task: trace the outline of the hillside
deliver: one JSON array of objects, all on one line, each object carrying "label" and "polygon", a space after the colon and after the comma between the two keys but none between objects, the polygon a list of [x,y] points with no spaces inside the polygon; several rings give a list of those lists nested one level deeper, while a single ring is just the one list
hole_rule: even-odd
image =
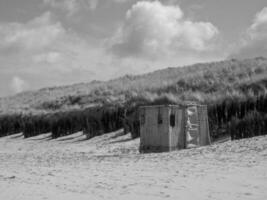
[{"label": "hillside", "polygon": [[85,83],[62,87],[42,89],[38,91],[26,92],[10,97],[0,99],[0,137],[17,133],[23,132],[25,138],[32,137],[41,134],[52,132],[52,138],[56,138],[82,131],[89,138],[124,128],[125,133],[131,132],[133,138],[140,136],[137,106],[147,104],[176,104],[188,101],[194,101],[208,105],[209,129],[213,140],[222,136],[231,135],[232,140],[267,134],[267,59],[260,57],[252,59],[223,61],[161,70],[138,76],[126,76],[105,82],[97,82]]},{"label": "hillside", "polygon": [[267,175],[266,171],[267,165],[267,136],[263,136],[215,144],[209,146],[166,153],[138,154],[139,139],[131,140],[129,135],[123,135],[122,130],[87,140],[83,134],[79,133],[54,140],[49,139],[50,133],[26,139],[20,134],[0,138],[0,199],[18,199],[22,200],[51,199],[67,200],[72,199],[158,199],[168,198],[173,199],[206,199],[229,199],[233,200],[244,199],[266,199],[267,193]]},{"label": "hillside", "polygon": [[143,98],[151,100],[166,96],[176,101],[182,100],[194,100],[202,102],[215,102],[219,99],[229,97],[237,97],[241,98],[248,95],[261,94],[265,94],[267,86],[266,82],[267,74],[267,59],[260,57],[259,58],[240,60],[233,59],[225,61],[208,63],[182,67],[173,68],[169,68],[142,75],[134,76],[129,75],[116,79],[105,82],[95,81],[88,83],[83,83],[62,87],[46,88],[36,91],[31,91],[18,94],[17,95],[0,99],[0,110],[2,114],[7,113],[49,113],[59,111],[66,111],[74,109],[81,109],[98,105],[115,104],[123,104],[134,99]]}]

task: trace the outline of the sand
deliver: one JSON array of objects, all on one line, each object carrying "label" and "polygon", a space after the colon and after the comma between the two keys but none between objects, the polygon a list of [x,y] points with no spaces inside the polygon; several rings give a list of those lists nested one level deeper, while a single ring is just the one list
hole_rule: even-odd
[{"label": "sand", "polygon": [[79,133],[53,140],[50,139],[50,133],[28,139],[24,139],[21,134],[0,138],[0,200],[29,200],[54,199],[58,200],[109,199],[129,199],[185,199],[189,200],[204,199],[221,200],[249,199],[262,200],[267,199],[267,136],[263,136],[235,141],[230,141],[205,147],[164,153],[138,154],[139,139],[131,140],[129,135],[122,135],[122,131],[119,131],[97,137],[90,140],[85,140],[85,136]]}]

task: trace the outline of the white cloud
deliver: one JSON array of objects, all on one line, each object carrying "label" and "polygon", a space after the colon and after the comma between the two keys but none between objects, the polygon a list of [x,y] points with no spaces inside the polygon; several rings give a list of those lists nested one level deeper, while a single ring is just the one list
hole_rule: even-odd
[{"label": "white cloud", "polygon": [[252,29],[258,28],[256,27],[263,25],[261,24],[266,24],[267,20],[267,7],[266,7],[264,8],[260,11],[260,12],[256,14],[254,21],[254,23],[252,25]]},{"label": "white cloud", "polygon": [[51,17],[51,13],[47,12],[42,15],[32,20],[25,24],[15,23],[0,24],[0,35],[1,39],[0,44],[0,49],[9,48],[18,48],[26,50],[37,50],[42,49],[52,44],[61,36],[65,34],[65,30],[60,23],[53,23]]},{"label": "white cloud", "polygon": [[[26,89],[37,89],[41,87],[70,84],[80,82],[86,82],[95,79],[105,80],[117,77],[127,73],[138,74],[147,72],[162,68],[208,61],[218,59],[215,55],[208,50],[212,48],[211,42],[218,32],[216,28],[211,24],[206,22],[193,22],[185,19],[180,8],[176,6],[165,6],[158,2],[141,2],[136,4],[127,12],[125,21],[119,32],[113,37],[107,38],[105,42],[88,37],[84,37],[78,33],[71,29],[66,29],[62,23],[49,12],[47,12],[25,23],[0,23],[0,60],[1,64],[0,73],[0,83],[4,83],[3,78],[5,78],[12,81],[11,87],[13,92],[19,92]],[[160,59],[147,59],[152,57],[157,57]],[[106,49],[111,48],[112,53]],[[115,53],[120,56],[114,56]]]},{"label": "white cloud", "polygon": [[88,0],[88,2],[90,10],[95,10],[97,8],[98,4],[98,0]]},{"label": "white cloud", "polygon": [[233,55],[232,53],[232,57],[244,58],[251,57],[263,56],[267,57],[267,7],[266,7],[256,14],[252,24],[251,25],[247,30],[242,39],[238,47],[238,48],[235,49]]},{"label": "white cloud", "polygon": [[114,2],[119,3],[124,3],[132,0],[113,0]]},{"label": "white cloud", "polygon": [[13,92],[18,93],[24,91],[26,89],[27,89],[28,86],[26,82],[22,79],[20,77],[14,76],[12,79],[10,86],[13,91]]},{"label": "white cloud", "polygon": [[59,62],[60,60],[61,62],[62,56],[59,52],[55,52],[51,51],[52,52],[48,52],[39,54],[33,56],[33,61],[36,63],[44,63],[42,62],[52,64]]},{"label": "white cloud", "polygon": [[142,57],[155,57],[159,55],[169,54],[186,53],[191,54],[195,52],[203,52],[211,50],[213,46],[212,40],[218,35],[219,31],[214,25],[208,22],[194,22],[186,19],[182,11],[179,6],[169,5],[164,5],[157,1],[147,2],[149,1],[139,1],[126,13],[126,18],[123,24],[112,39],[110,48],[113,53],[121,57],[127,57],[131,56]]},{"label": "white cloud", "polygon": [[71,16],[77,13],[83,9],[94,10],[97,8],[99,1],[100,0],[43,0],[44,4],[56,9],[58,9],[66,12],[68,16]]},{"label": "white cloud", "polygon": [[[54,18],[48,12],[25,23],[0,23],[0,60],[1,64],[0,71],[0,83],[4,84],[4,78],[12,81],[9,88],[11,90],[4,93],[11,94],[11,92],[19,92],[25,89],[37,89],[41,87],[57,85],[62,85],[80,82],[85,82],[94,79],[106,79],[112,75],[114,68],[110,67],[110,63],[109,56],[105,54],[103,49],[100,44],[95,45],[88,42],[71,29],[65,29],[61,23]],[[24,80],[28,80],[26,84]],[[16,77],[13,76],[15,72]]]},{"label": "white cloud", "polygon": [[75,0],[43,0],[45,4],[57,9],[60,9],[67,12],[70,16],[77,12],[78,10],[79,12],[80,6],[79,1]]},{"label": "white cloud", "polygon": [[265,38],[267,38],[267,7],[265,7],[258,13],[256,15],[254,19],[253,23],[249,28],[247,31],[247,33],[250,38],[250,39],[255,40]]}]

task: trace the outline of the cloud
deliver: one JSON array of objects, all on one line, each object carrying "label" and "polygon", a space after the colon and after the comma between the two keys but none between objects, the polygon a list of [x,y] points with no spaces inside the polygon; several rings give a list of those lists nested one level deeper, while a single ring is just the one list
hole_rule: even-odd
[{"label": "cloud", "polygon": [[[257,13],[254,19],[253,23],[249,29],[250,30],[248,30],[252,38],[253,37],[257,36],[261,36],[266,35],[263,33],[266,33],[267,29],[267,7],[266,7],[261,10],[261,11]],[[261,34],[259,35],[255,35],[255,33],[257,34]]]},{"label": "cloud", "polygon": [[6,55],[10,57],[15,57],[18,62],[27,62],[27,64],[34,64],[38,63],[49,64],[54,64],[59,62],[60,60],[62,63],[65,57],[70,58],[69,54],[72,54],[74,48],[78,48],[82,47],[85,42],[80,39],[77,35],[70,30],[66,30],[59,21],[55,21],[49,11],[25,23],[8,23],[0,24],[0,38],[1,36],[0,45],[0,59],[2,55]]},{"label": "cloud", "polygon": [[116,3],[125,3],[129,1],[132,1],[130,0],[112,0]]},{"label": "cloud", "polygon": [[[110,56],[106,55],[100,43],[92,44],[72,29],[66,29],[60,21],[49,12],[47,12],[39,16],[32,19],[25,23],[18,23],[12,22],[0,23],[0,61],[1,65],[0,70],[0,81],[1,85],[8,81],[12,80],[9,87],[2,89],[0,95],[12,94],[15,92],[19,92],[25,89],[36,89],[48,86],[63,85],[81,82],[88,82],[94,79],[107,79],[113,75],[116,67],[111,67],[111,61]],[[116,76],[123,74],[119,70]]]},{"label": "cloud", "polygon": [[80,82],[88,82],[95,79],[102,80],[106,80],[120,76],[127,73],[134,74],[144,73],[171,66],[177,66],[213,60],[218,60],[218,56],[214,54],[212,42],[218,33],[218,29],[208,22],[194,22],[186,19],[181,9],[177,6],[165,6],[156,1],[153,2],[141,2],[137,3],[126,13],[126,17],[120,29],[114,36],[106,38],[106,40],[98,39],[87,36],[70,28],[67,29],[63,23],[48,11],[24,23],[12,22],[0,22],[0,61],[1,65],[0,70],[0,85],[11,80],[10,86],[1,91],[1,95],[12,94],[11,90],[16,93],[26,89],[38,89],[42,87],[65,85]]},{"label": "cloud", "polygon": [[28,84],[22,79],[19,77],[15,76],[14,78],[13,76],[10,86],[13,91],[13,92],[18,93],[23,91],[28,88]]},{"label": "cloud", "polygon": [[88,3],[90,10],[95,10],[97,8],[98,4],[98,0],[89,0]]},{"label": "cloud", "polygon": [[60,61],[61,61],[62,57],[62,56],[59,52],[51,51],[52,52],[47,52],[39,54],[33,56],[33,61],[36,63],[49,63],[51,64],[56,63]]},{"label": "cloud", "polygon": [[80,1],[74,0],[44,0],[44,4],[48,5],[53,8],[60,9],[67,12],[70,16],[77,12],[78,10],[79,12],[80,6],[78,2]]},{"label": "cloud", "polygon": [[148,57],[153,58],[159,55],[170,54],[175,54],[179,53],[184,54],[189,54],[195,52],[203,52],[210,51],[213,47],[212,39],[213,41],[215,39],[219,32],[217,28],[212,24],[208,22],[194,22],[186,19],[182,11],[179,6],[169,5],[164,5],[158,1],[154,1],[150,2],[146,1],[139,1],[127,12],[125,21],[110,42],[110,51],[120,57]]},{"label": "cloud", "polygon": [[12,23],[0,24],[0,35],[1,39],[0,44],[0,51],[5,49],[8,50],[12,49],[29,50],[39,50],[49,46],[55,42],[59,37],[65,34],[65,30],[60,23],[52,23],[51,15],[48,11],[42,15],[30,21],[25,24],[16,23]]},{"label": "cloud", "polygon": [[99,1],[100,0],[43,0],[44,4],[56,9],[58,9],[66,12],[68,16],[71,16],[77,13],[83,9],[87,9],[92,11],[96,9],[98,5]]},{"label": "cloud", "polygon": [[232,57],[243,58],[252,57],[263,56],[267,57],[267,7],[265,7],[259,12],[255,15],[253,22],[251,25],[246,31],[242,38],[242,39],[237,48],[234,49],[234,53],[230,56]]}]

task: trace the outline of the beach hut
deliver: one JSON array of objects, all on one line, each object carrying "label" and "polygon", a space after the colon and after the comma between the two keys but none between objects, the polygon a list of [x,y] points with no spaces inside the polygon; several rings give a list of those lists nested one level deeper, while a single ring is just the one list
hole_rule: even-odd
[{"label": "beach hut", "polygon": [[194,103],[189,103],[181,105],[164,105],[142,106],[139,109],[140,131],[140,152],[161,152],[202,146],[210,144],[210,140],[209,131],[207,111],[207,106],[203,105],[199,105]]}]

